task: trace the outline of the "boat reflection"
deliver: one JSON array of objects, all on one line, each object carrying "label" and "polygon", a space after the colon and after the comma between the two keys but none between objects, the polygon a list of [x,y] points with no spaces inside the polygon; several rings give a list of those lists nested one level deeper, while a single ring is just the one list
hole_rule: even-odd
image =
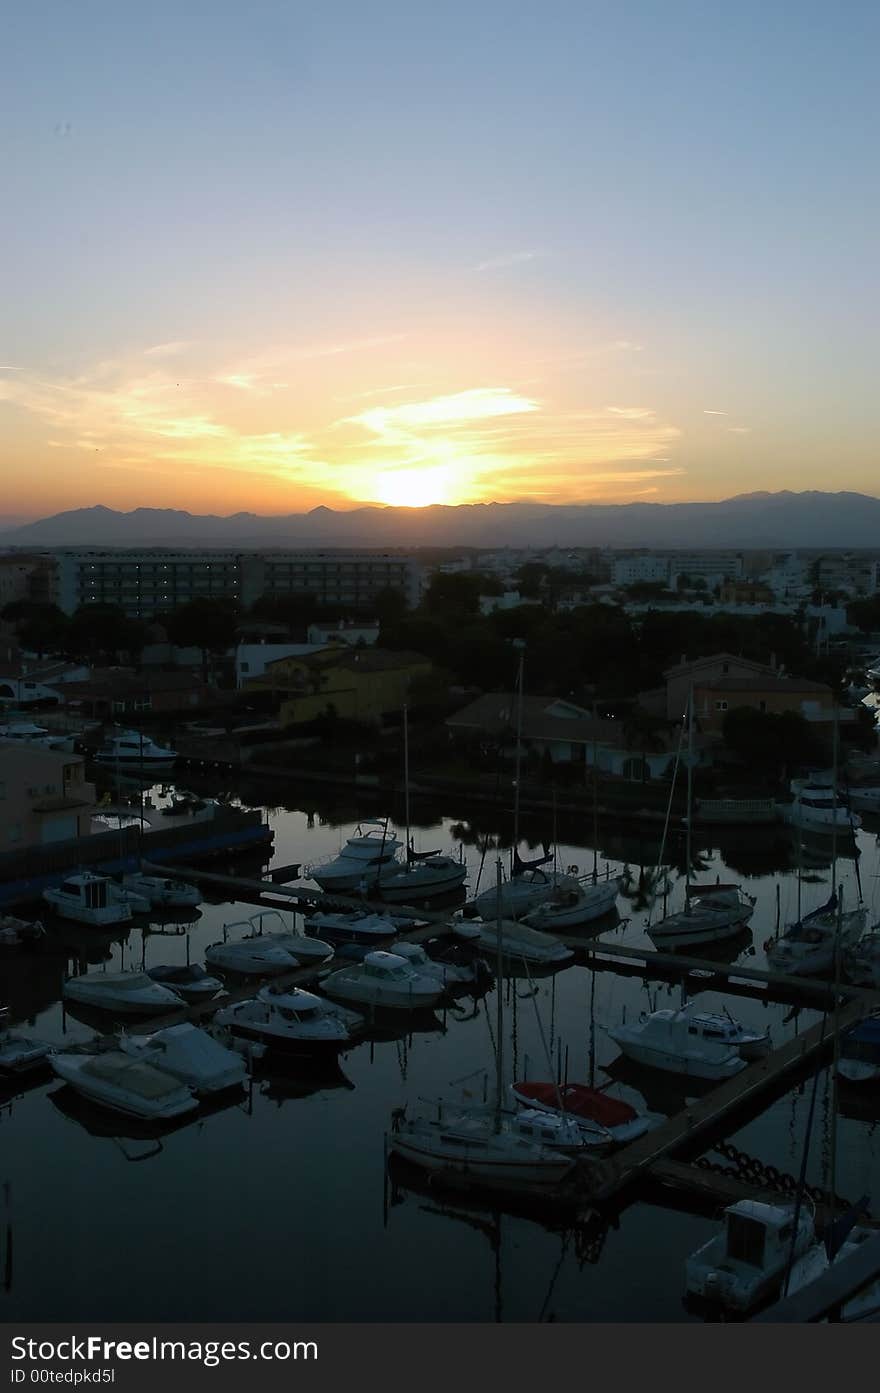
[{"label": "boat reflection", "polygon": [[623,1054],[602,1067],[605,1074],[615,1082],[635,1091],[641,1095],[648,1111],[669,1117],[681,1112],[692,1102],[705,1096],[718,1086],[716,1081],[669,1073],[638,1064]]},{"label": "boat reflection", "polygon": [[260,1096],[275,1102],[279,1108],[286,1101],[304,1098],[336,1089],[354,1090],[355,1085],[343,1071],[336,1059],[310,1061],[306,1059],[280,1056],[268,1052],[262,1059],[252,1061],[252,1078],[259,1091]]},{"label": "boat reflection", "polygon": [[169,1135],[191,1127],[197,1127],[215,1115],[233,1108],[246,1113],[249,1109],[249,1101],[243,1099],[241,1091],[215,1094],[201,1100],[197,1109],[190,1113],[164,1120],[140,1119],[122,1114],[83,1097],[66,1082],[48,1095],[50,1102],[64,1116],[78,1124],[93,1137],[135,1141],[159,1141]]}]

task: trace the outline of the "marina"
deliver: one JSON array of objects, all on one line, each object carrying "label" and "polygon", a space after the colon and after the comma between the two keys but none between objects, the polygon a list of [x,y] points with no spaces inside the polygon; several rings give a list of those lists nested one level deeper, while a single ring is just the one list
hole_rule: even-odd
[{"label": "marina", "polygon": [[[503,1232],[502,1319],[535,1319],[543,1306],[537,1272],[559,1268],[550,1305],[556,1319],[694,1319],[683,1304],[682,1265],[725,1205],[750,1197],[779,1200],[781,1176],[798,1176],[813,1077],[820,1079],[820,1104],[808,1180],[817,1195],[829,1184],[832,1088],[829,1065],[835,985],[821,976],[793,979],[766,967],[763,946],[796,910],[792,852],[780,844],[777,873],[748,875],[748,838],[730,865],[701,831],[693,834],[700,882],[736,878],[756,901],[744,940],[666,954],[653,948],[632,862],[613,854],[614,838],[600,848],[621,888],[618,911],[581,930],[554,935],[571,953],[562,963],[532,964],[504,955],[502,983],[508,1077],[593,1085],[649,1119],[649,1129],[629,1142],[572,1160],[540,1197],[498,1193],[491,1183],[419,1175],[407,1161],[385,1155],[382,1139],[395,1109],[440,1096],[453,1110],[485,1100],[494,1071],[496,986],[490,980],[428,995],[425,1007],[371,1011],[361,1001],[338,1008],[367,1014],[364,1027],[328,1052],[277,1047],[249,1061],[247,1088],[239,1098],[213,1097],[159,1123],[113,1113],[49,1075],[1,1083],[4,1171],[16,1234],[14,1280],[4,1299],[6,1310],[25,1309],[40,1269],[41,1232],[28,1218],[37,1184],[63,1243],[73,1241],[82,1204],[100,1229],[122,1205],[154,1206],[142,1177],[151,1166],[198,1232],[201,1206],[222,1204],[219,1187],[235,1184],[267,1238],[267,1271],[243,1300],[280,1315],[291,1298],[288,1279],[275,1290],[286,1241],[301,1244],[317,1265],[318,1279],[295,1284],[295,1304],[318,1320],[379,1315],[363,1276],[376,1263],[406,1319],[425,1319],[428,1309],[407,1279],[404,1253],[412,1243],[424,1251],[452,1315],[489,1319],[496,1307],[495,1250],[446,1213],[485,1213]],[[272,833],[273,858],[246,870],[155,859],[136,873],[199,887],[201,908],[167,906],[108,931],[47,916],[46,942],[14,955],[8,977],[9,1016],[16,1030],[67,1052],[112,1026],[112,1014],[60,1002],[64,976],[135,971],[178,968],[203,963],[210,943],[295,943],[299,934],[322,939],[310,922],[353,911],[388,915],[383,901],[327,892],[294,871],[331,859],[358,825],[330,800],[321,814],[263,803],[261,818]],[[770,1028],[771,1051],[721,1084],[685,1078],[623,1060],[608,1031],[643,1011],[680,1006],[683,987],[699,1011],[718,1014],[736,997],[735,1017],[759,1039]],[[224,988],[127,1021],[126,1030],[143,1039],[187,1022],[204,1027],[245,1008],[240,1044],[308,1029],[291,1018],[325,997],[322,980],[347,968],[350,943],[335,938],[335,957],[296,964],[272,979],[220,977]],[[376,941],[394,956],[394,941],[424,947],[435,963],[450,953],[483,955],[494,975],[493,954],[477,943],[460,898],[451,906],[394,905],[393,938]],[[836,1116],[835,1194],[846,1198],[868,1191],[880,1154],[870,1116],[880,1116],[863,1097],[860,1117]],[[187,1252],[170,1287],[147,1279],[161,1264],[168,1209],[154,1209],[136,1281],[152,1318],[174,1310],[174,1287],[195,1273]],[[458,846],[468,868],[467,898],[494,862],[459,834],[470,822],[432,815],[421,799],[413,822],[416,844]],[[648,1242],[670,1267],[667,1276],[642,1289],[601,1276],[604,1258],[583,1264],[576,1256],[598,1224],[601,1254],[622,1262]],[[92,1282],[51,1277],[57,1311],[114,1309],[114,1293],[96,1274],[92,1247],[75,1258]],[[351,1234],[346,1273],[332,1277],[324,1267],[317,1212],[332,1193]],[[878,1008],[880,995],[862,984],[839,983],[837,1025],[842,1030]],[[87,1164],[71,1168],[62,1209],[45,1189],[48,1137]],[[879,867],[876,834],[859,829],[859,877],[873,896]],[[292,1167],[298,1193],[312,1199],[279,1227],[272,1208]],[[242,1312],[209,1274],[199,1299],[205,1309]],[[567,866],[590,858],[566,829],[557,856]],[[837,874],[853,904],[856,863],[841,856]],[[826,900],[828,868],[800,894]],[[223,1241],[233,1255],[246,1231],[236,1224]],[[276,1011],[272,1028],[255,1019]],[[210,1169],[198,1161],[209,1145]],[[289,879],[273,878],[275,861]]]}]

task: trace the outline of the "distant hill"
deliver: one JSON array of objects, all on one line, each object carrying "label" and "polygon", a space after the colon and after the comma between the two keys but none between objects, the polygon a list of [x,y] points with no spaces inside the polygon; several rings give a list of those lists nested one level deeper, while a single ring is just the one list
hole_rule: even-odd
[{"label": "distant hill", "polygon": [[855,492],[751,493],[711,503],[595,505],[548,505],[532,503],[437,505],[419,509],[369,506],[339,512],[322,506],[302,515],[264,516],[242,512],[227,517],[194,515],[180,510],[138,508],[128,513],[99,506],[71,511],[0,532],[0,545],[28,547],[100,546],[121,547],[149,546],[254,548],[261,547],[401,547],[444,546],[497,547],[604,546],[614,548],[880,548],[880,499]]}]

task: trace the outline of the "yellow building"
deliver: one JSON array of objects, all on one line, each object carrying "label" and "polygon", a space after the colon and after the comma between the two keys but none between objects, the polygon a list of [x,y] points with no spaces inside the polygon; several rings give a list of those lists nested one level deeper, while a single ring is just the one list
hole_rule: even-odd
[{"label": "yellow building", "polygon": [[410,652],[397,652],[375,648],[338,646],[305,656],[280,659],[268,665],[264,676],[249,685],[263,689],[268,687],[283,697],[278,715],[282,727],[301,725],[327,715],[368,723],[378,723],[385,715],[400,712],[407,701],[412,681],[431,672],[431,663],[426,657]]},{"label": "yellow building", "polygon": [[89,835],[95,800],[94,785],[86,781],[84,761],[81,757],[20,742],[0,742],[0,852],[11,851]]}]

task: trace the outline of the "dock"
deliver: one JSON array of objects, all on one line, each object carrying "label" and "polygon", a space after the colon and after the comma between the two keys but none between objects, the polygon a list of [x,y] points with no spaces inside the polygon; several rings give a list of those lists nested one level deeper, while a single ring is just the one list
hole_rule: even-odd
[{"label": "dock", "polygon": [[652,1172],[660,1162],[685,1148],[692,1151],[695,1140],[705,1136],[749,1104],[755,1103],[790,1073],[812,1061],[821,1051],[832,1043],[835,1033],[855,1024],[868,1013],[870,1005],[861,999],[854,999],[837,1012],[837,1020],[825,1019],[719,1085],[708,1094],[606,1160],[593,1164],[591,1170],[594,1198],[598,1201],[610,1199]]}]

